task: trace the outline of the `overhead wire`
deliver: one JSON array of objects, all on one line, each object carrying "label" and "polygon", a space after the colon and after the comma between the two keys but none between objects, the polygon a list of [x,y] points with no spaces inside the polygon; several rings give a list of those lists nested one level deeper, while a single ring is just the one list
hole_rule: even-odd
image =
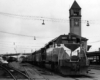
[{"label": "overhead wire", "polygon": [[[9,16],[10,17],[14,17],[28,19],[41,20],[49,21],[58,22],[69,22],[69,20],[65,19],[49,18],[47,17],[35,16],[25,15],[21,15],[8,13],[0,12],[1,15]],[[36,36],[26,35],[21,34],[13,33],[2,31],[0,31],[1,33],[5,33],[14,35],[27,37],[31,37],[35,39],[35,37],[38,38]],[[95,43],[100,42],[100,41],[97,41],[93,42],[89,42],[91,43]],[[82,22],[86,22],[88,20],[82,20]]]},{"label": "overhead wire", "polygon": [[[33,16],[25,15],[21,15],[8,13],[0,12],[1,15],[11,16],[18,17],[24,18],[22,17],[27,18],[31,18],[41,20],[48,20],[51,21],[49,20],[54,21],[68,21],[69,23],[69,20],[63,19],[51,18],[38,16]],[[2,31],[0,31],[2,33],[12,34],[15,35],[28,37],[34,37],[34,41],[36,39],[35,36],[25,35],[21,34],[13,33]],[[87,22],[87,20],[82,20],[85,22]]]},{"label": "overhead wire", "polygon": [[15,35],[28,37],[34,37],[36,36],[25,35],[21,34],[13,33],[2,31],[0,31],[1,33],[5,33]]},{"label": "overhead wire", "polygon": [[[0,33],[4,33],[14,35],[21,36],[34,38],[35,41],[37,38],[43,38],[43,37],[38,36],[33,35],[35,36],[31,35],[27,35],[14,33],[4,31],[0,31]],[[54,38],[52,37],[44,37],[44,38]]]},{"label": "overhead wire", "polygon": [[52,21],[56,21],[54,22],[61,21],[68,21],[70,20],[62,19],[52,18],[40,16],[36,16],[24,15],[14,14],[10,13],[0,12],[0,14],[6,16],[19,18],[26,19],[39,20]]},{"label": "overhead wire", "polygon": [[[3,45],[0,47],[4,48],[3,47],[7,48],[12,47],[12,48],[17,47],[17,48],[21,47],[26,48],[24,47],[29,48],[34,48],[44,46],[39,44],[38,46],[36,45],[33,44],[35,43],[29,43],[17,42],[5,41],[7,42],[3,41],[0,41],[0,45]],[[23,46],[23,44],[24,44],[24,45]]]},{"label": "overhead wire", "polygon": [[[23,36],[27,37],[38,38],[36,36],[26,35],[13,33],[2,31],[0,31],[0,33],[13,34],[11,35]],[[100,42],[100,40],[96,41],[90,42],[88,43],[95,43]],[[12,41],[11,43],[13,44]],[[31,42],[30,44],[32,44]],[[46,38],[47,38],[47,37],[46,36]],[[1,43],[1,42],[0,41],[0,43]],[[3,44],[3,43],[2,42],[2,44]],[[28,42],[28,44],[29,44],[29,43]]]},{"label": "overhead wire", "polygon": [[[14,14],[10,13],[0,12],[1,15],[12,17],[20,18],[25,19],[38,20],[50,21],[55,22],[69,22],[69,20],[67,19],[57,18],[53,18],[41,16],[36,16],[28,15],[24,15]],[[81,20],[81,22],[87,22],[87,20]]]},{"label": "overhead wire", "polygon": [[6,47],[10,48],[9,47],[13,48],[15,47],[19,48],[18,47],[28,48],[41,47],[43,45],[39,46],[27,45],[14,45],[4,44],[0,43],[1,47],[0,45],[0,48]]},{"label": "overhead wire", "polygon": [[[12,34],[13,35],[22,36],[29,37],[36,38],[36,36],[26,35],[13,33],[2,31],[0,31],[0,33]],[[90,42],[88,43],[95,43],[100,42],[100,40],[96,41]],[[13,44],[12,41],[11,43]],[[46,36],[46,38],[47,38],[47,37]],[[30,44],[31,44],[31,43],[30,42]]]}]

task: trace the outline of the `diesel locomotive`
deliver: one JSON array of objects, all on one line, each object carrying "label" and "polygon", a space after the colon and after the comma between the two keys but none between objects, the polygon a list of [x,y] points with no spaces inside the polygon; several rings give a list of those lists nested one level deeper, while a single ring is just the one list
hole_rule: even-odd
[{"label": "diesel locomotive", "polygon": [[69,35],[61,35],[54,39],[49,42],[44,47],[39,50],[36,51],[31,54],[33,55],[31,55],[26,59],[30,59],[31,63],[36,65],[49,68],[53,70],[59,71],[61,74],[66,75],[78,75],[87,74],[89,65],[89,62],[86,55],[87,49],[87,40],[89,40],[85,38],[72,33],[67,34]]}]

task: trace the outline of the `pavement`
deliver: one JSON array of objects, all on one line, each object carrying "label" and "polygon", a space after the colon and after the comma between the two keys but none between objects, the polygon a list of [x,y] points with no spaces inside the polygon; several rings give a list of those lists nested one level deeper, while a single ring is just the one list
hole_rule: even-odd
[{"label": "pavement", "polygon": [[19,70],[22,71],[24,71],[24,69],[21,65],[21,63],[15,61],[13,62],[8,63],[9,66]]},{"label": "pavement", "polygon": [[90,65],[90,69],[91,69],[87,75],[85,76],[66,76],[64,77],[60,75],[54,73],[40,68],[35,66],[33,66],[29,64],[22,64],[15,62],[11,63],[10,66],[11,66],[21,70],[26,71],[29,76],[30,76],[31,80],[100,80],[100,66],[98,65]]},{"label": "pavement", "polygon": [[[37,67],[31,66],[32,67],[28,67],[31,65],[28,66],[23,68],[27,71],[27,72],[31,78],[32,80],[36,79],[34,80],[100,80],[100,70],[92,69],[91,70],[87,75],[81,76],[63,76],[53,73],[49,71],[44,70]],[[93,66],[91,67],[95,67],[97,66]],[[99,67],[99,66],[98,65],[98,67]]]},{"label": "pavement", "polygon": [[95,69],[100,70],[100,65],[90,65],[90,69]]}]

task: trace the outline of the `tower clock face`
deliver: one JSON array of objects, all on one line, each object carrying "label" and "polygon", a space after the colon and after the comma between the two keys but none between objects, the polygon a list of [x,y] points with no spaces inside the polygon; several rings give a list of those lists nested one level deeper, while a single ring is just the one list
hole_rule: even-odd
[{"label": "tower clock face", "polygon": [[74,21],[74,26],[79,26],[79,21],[80,20],[76,19]]}]

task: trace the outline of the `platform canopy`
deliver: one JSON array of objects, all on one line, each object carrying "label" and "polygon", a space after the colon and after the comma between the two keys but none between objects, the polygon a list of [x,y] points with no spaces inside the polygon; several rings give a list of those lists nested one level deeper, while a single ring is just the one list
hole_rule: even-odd
[{"label": "platform canopy", "polygon": [[90,57],[96,56],[100,56],[100,51],[94,51],[92,52],[87,52],[87,56]]}]

